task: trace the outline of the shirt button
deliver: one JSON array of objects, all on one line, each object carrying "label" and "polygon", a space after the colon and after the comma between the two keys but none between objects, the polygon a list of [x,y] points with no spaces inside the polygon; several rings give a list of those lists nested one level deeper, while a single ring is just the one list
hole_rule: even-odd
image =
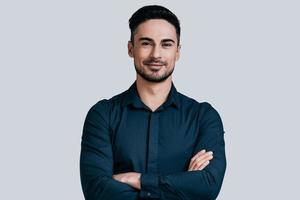
[{"label": "shirt button", "polygon": [[147,196],[150,196],[152,194],[149,192],[148,191]]}]

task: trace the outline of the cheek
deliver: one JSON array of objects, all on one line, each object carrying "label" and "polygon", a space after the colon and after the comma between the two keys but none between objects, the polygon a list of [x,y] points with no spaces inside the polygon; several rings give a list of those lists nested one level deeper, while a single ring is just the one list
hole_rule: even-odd
[{"label": "cheek", "polygon": [[141,55],[147,55],[151,53],[151,49],[150,48],[146,48],[138,47],[134,49],[134,53],[137,55],[143,56]]},{"label": "cheek", "polygon": [[168,63],[171,64],[172,62],[172,64],[176,62],[177,58],[176,54],[170,54],[167,59]]},{"label": "cheek", "polygon": [[170,60],[176,60],[177,52],[178,51],[172,50],[169,51],[165,53],[165,57],[169,59]]},{"label": "cheek", "polygon": [[139,51],[134,52],[134,57],[136,61],[140,61],[141,62],[149,57],[149,52],[148,52],[144,50],[143,51],[141,50]]}]

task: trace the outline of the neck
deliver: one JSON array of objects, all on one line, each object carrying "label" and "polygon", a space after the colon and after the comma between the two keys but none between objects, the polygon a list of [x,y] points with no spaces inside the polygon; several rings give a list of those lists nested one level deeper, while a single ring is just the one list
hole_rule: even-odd
[{"label": "neck", "polygon": [[137,76],[136,83],[138,92],[141,99],[144,104],[146,105],[153,111],[155,110],[166,101],[169,93],[171,89],[172,81],[172,76],[168,77],[165,81],[157,83],[149,82],[145,80],[139,76]]}]

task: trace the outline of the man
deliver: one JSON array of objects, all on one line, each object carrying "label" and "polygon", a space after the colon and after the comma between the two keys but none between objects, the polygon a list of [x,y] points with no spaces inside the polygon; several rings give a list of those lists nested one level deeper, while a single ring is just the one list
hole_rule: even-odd
[{"label": "man", "polygon": [[86,117],[83,129],[80,163],[81,181],[84,195],[87,200],[167,199],[171,200],[175,199],[206,200],[216,199],[221,187],[226,167],[224,132],[221,119],[217,111],[207,102],[200,103],[195,100],[180,93],[176,89],[172,80],[172,73],[180,54],[180,26],[177,17],[165,7],[155,5],[142,7],[132,15],[129,21],[131,32],[131,39],[128,43],[128,55],[133,58],[136,73],[136,80],[128,90],[109,99],[102,99],[91,108]]}]

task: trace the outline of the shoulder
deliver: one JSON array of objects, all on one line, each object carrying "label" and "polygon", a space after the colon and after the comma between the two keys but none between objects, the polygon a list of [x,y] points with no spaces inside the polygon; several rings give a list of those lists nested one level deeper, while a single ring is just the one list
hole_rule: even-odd
[{"label": "shoulder", "polygon": [[193,98],[179,92],[178,91],[178,96],[181,104],[183,107],[184,108],[192,108],[198,112],[199,114],[207,112],[209,110],[215,110],[211,103],[204,101],[205,102],[200,102],[197,100]]},{"label": "shoulder", "polygon": [[93,105],[92,105],[91,109],[100,110],[108,110],[112,109],[112,107],[116,106],[121,105],[127,93],[127,89],[126,91],[120,93],[113,96],[109,98],[104,98],[99,100]]},{"label": "shoulder", "polygon": [[103,98],[99,100],[91,106],[89,110],[87,115],[100,115],[100,116],[108,121],[110,121],[109,120],[111,113],[119,109],[120,108],[127,93],[127,91],[125,91],[110,97],[112,98]]},{"label": "shoulder", "polygon": [[206,101],[202,102],[200,102],[195,99],[191,97],[189,97],[183,94],[178,92],[178,95],[183,109],[186,110],[193,110],[197,116],[198,119],[200,124],[205,125],[203,124],[208,124],[212,122],[216,122],[219,123],[219,124],[222,128],[223,126],[220,114],[212,104],[212,103]]}]

